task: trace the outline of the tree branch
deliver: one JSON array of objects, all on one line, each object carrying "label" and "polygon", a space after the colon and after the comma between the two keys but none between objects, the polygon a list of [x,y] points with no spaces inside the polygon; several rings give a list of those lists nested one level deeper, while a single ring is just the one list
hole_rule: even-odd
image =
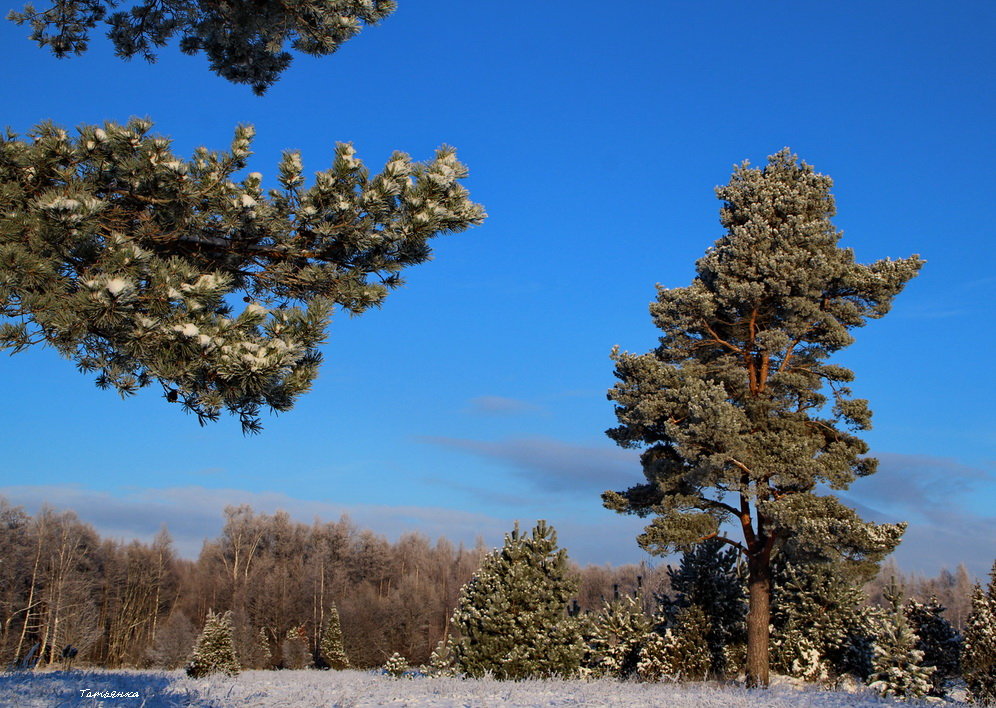
[{"label": "tree branch", "polygon": [[702,324],[708,333],[713,337],[713,341],[722,345],[734,352],[743,354],[744,350],[722,339],[704,318],[701,319]]}]

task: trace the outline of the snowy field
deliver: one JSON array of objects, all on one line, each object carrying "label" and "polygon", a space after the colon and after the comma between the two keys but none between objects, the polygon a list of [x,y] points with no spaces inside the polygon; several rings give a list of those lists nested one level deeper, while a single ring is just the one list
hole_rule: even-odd
[{"label": "snowy field", "polygon": [[769,691],[749,691],[740,687],[711,684],[657,684],[623,683],[608,680],[588,682],[559,680],[514,682],[436,678],[392,679],[380,674],[357,671],[328,672],[306,671],[247,671],[234,678],[218,676],[190,680],[182,671],[121,671],[21,672],[0,674],[0,706],[23,708],[56,708],[82,706],[165,708],[200,706],[211,708],[247,707],[314,708],[354,708],[378,706],[410,706],[414,708],[460,708],[584,706],[695,708],[869,708],[873,706],[913,706],[930,704],[881,699],[865,691],[854,693],[824,691],[777,682]]}]

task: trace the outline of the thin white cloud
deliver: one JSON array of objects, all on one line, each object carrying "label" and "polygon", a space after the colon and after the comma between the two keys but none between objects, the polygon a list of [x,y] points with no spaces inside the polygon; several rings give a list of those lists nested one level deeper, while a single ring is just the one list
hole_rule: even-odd
[{"label": "thin white cloud", "polygon": [[471,547],[480,538],[490,547],[498,546],[517,518],[524,529],[530,528],[538,518],[545,518],[557,528],[560,544],[568,550],[571,558],[580,564],[633,563],[648,558],[636,545],[635,538],[645,522],[633,517],[623,517],[595,507],[582,514],[562,511],[551,514],[515,514],[500,517],[437,507],[340,504],[326,501],[298,499],[279,492],[255,492],[233,489],[210,489],[198,486],[122,490],[116,493],[74,486],[0,486],[0,496],[34,514],[45,503],[60,510],[71,510],[106,538],[148,541],[165,525],[169,531],[178,553],[183,557],[196,558],[204,542],[218,537],[222,529],[224,506],[248,504],[257,512],[271,514],[282,509],[299,522],[310,523],[316,518],[331,522],[346,514],[360,529],[368,529],[394,539],[407,532],[418,532],[432,539],[442,537]]},{"label": "thin white cloud", "polygon": [[82,520],[93,525],[102,535],[112,538],[150,540],[165,524],[180,555],[196,558],[204,541],[216,538],[222,529],[224,507],[231,505],[249,504],[257,512],[271,514],[282,509],[299,521],[309,523],[316,518],[331,522],[346,514],[359,526],[395,538],[406,532],[417,531],[431,538],[445,536],[456,542],[473,543],[478,536],[500,539],[503,523],[490,516],[437,507],[369,505],[357,504],[349,505],[322,501],[298,499],[279,492],[253,492],[235,489],[210,489],[199,486],[122,490],[118,493],[73,486],[0,486],[0,495],[33,513],[46,503],[58,509],[75,511]]},{"label": "thin white cloud", "polygon": [[877,474],[856,481],[842,499],[869,520],[884,522],[907,521],[909,525],[903,541],[893,556],[904,570],[933,574],[943,567],[952,568],[962,562],[976,577],[983,577],[989,570],[996,555],[996,515],[979,513],[975,497],[996,495],[996,474],[949,458],[891,453],[876,453],[880,463]]},{"label": "thin white cloud", "polygon": [[516,438],[493,442],[436,436],[418,438],[423,442],[461,451],[508,464],[518,475],[542,491],[596,495],[608,489],[624,489],[643,481],[638,452],[618,448],[571,444],[545,437]]},{"label": "thin white cloud", "polygon": [[489,395],[475,397],[468,402],[466,412],[471,415],[482,416],[496,416],[507,417],[533,413],[545,412],[542,407],[520,399]]},{"label": "thin white cloud", "polygon": [[[908,521],[910,525],[895,557],[904,569],[932,575],[944,567],[952,568],[961,562],[980,578],[988,572],[996,555],[996,517],[973,510],[973,497],[978,494],[993,494],[996,489],[996,474],[949,458],[881,452],[879,473],[856,482],[842,499],[869,520],[880,522]],[[441,437],[431,437],[422,441],[508,464],[515,473],[541,491],[595,496],[606,489],[624,489],[643,480],[637,451],[570,444],[547,438],[512,439],[494,442]]]},{"label": "thin white cloud", "polygon": [[460,481],[433,476],[423,478],[423,482],[430,485],[448,488],[485,503],[502,505],[508,507],[522,507],[532,505],[535,500],[520,494],[512,494],[501,491],[464,483]]},{"label": "thin white cloud", "polygon": [[[490,546],[498,545],[517,517],[525,529],[540,517],[553,523],[572,558],[579,563],[631,563],[647,558],[634,541],[648,520],[614,514],[599,507],[597,493],[607,488],[622,489],[639,480],[639,463],[635,452],[583,446],[547,439],[524,439],[493,443],[433,437],[428,442],[508,463],[523,477],[546,491],[579,491],[591,497],[590,503],[575,504],[560,494],[556,504],[539,499],[521,500],[503,491],[505,508],[497,515],[426,506],[392,506],[300,499],[278,492],[253,492],[236,489],[211,489],[199,486],[124,489],[111,492],[78,486],[0,486],[0,495],[33,513],[44,504],[74,511],[107,538],[150,540],[164,524],[169,529],[179,553],[186,557],[196,557],[204,540],[216,538],[221,530],[225,505],[249,504],[258,512],[271,514],[282,509],[298,520],[309,524],[315,518],[332,521],[346,514],[360,527],[394,538],[414,530],[432,538],[442,536],[471,546],[479,536]],[[971,499],[993,489],[993,473],[949,459],[910,455],[880,454],[881,471],[856,483],[842,498],[865,518],[878,522],[906,520],[911,524],[895,557],[903,569],[931,575],[964,562],[972,574],[983,578],[996,556],[996,517],[973,511]],[[466,485],[465,492],[487,499],[489,490]]]}]

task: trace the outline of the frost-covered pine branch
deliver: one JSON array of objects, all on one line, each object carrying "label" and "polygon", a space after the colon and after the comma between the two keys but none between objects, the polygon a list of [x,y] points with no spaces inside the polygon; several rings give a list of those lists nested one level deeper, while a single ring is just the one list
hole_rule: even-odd
[{"label": "frost-covered pine branch", "polygon": [[299,154],[286,153],[278,168],[279,189],[263,192],[261,173],[236,176],[245,169],[254,129],[240,125],[228,153],[198,148],[190,161],[174,155],[168,139],[150,134],[151,122],[135,119],[125,125],[81,126],[75,136],[49,122],[39,125],[24,140],[10,132],[0,139],[0,348],[16,352],[38,343],[51,345],[83,371],[95,373],[98,386],[116,388],[123,396],[158,381],[169,401],[179,402],[203,422],[217,419],[224,409],[239,417],[246,432],[257,432],[261,407],[286,412],[315,379],[330,318],[337,305],[354,315],[381,304],[390,290],[402,284],[401,270],[430,259],[429,238],[480,224],[486,215],[458,182],[468,174],[451,147],[441,147],[432,161],[420,163],[397,151],[381,173],[371,176],[348,144],[338,144],[332,168],[318,173],[307,188]]}]

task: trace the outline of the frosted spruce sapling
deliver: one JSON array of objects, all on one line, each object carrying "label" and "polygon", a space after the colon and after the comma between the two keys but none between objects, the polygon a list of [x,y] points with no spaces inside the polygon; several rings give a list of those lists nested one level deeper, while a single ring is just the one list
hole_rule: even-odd
[{"label": "frosted spruce sapling", "polygon": [[402,284],[401,270],[431,258],[430,238],[481,223],[486,214],[458,181],[468,174],[451,147],[441,147],[433,160],[421,164],[396,151],[379,174],[371,176],[348,144],[338,144],[332,168],[316,174],[312,186],[306,187],[300,155],[288,151],[278,167],[279,188],[263,192],[261,173],[235,176],[245,168],[254,129],[240,125],[228,153],[198,148],[190,161],[174,155],[168,139],[150,134],[151,122],[137,119],[125,125],[81,126],[75,136],[47,122],[22,139],[10,132],[0,138],[0,348],[16,352],[36,343],[49,344],[85,372],[96,372],[98,386],[116,388],[123,396],[158,380],[167,399],[196,414],[201,422],[216,419],[224,409],[239,417],[245,432],[258,432],[261,407],[286,412],[316,377],[329,318],[337,305],[354,315],[381,304],[390,290]]},{"label": "frosted spruce sapling", "polygon": [[577,674],[584,649],[580,626],[576,618],[568,616],[567,604],[577,591],[577,580],[570,571],[566,550],[558,547],[555,529],[540,519],[529,535],[521,533],[517,522],[511,534],[506,534],[503,547],[494,551],[483,559],[480,568],[462,589],[450,623],[452,633],[444,646],[437,651],[437,657],[448,654],[451,665],[459,673],[478,679],[488,673],[501,680],[519,680],[552,676],[569,677]]},{"label": "frosted spruce sapling", "polygon": [[[163,47],[175,36],[180,36],[180,49],[187,54],[206,53],[213,71],[229,81],[250,85],[256,94],[262,94],[291,63],[292,57],[286,46],[307,55],[322,56],[333,53],[345,42],[359,33],[364,26],[378,23],[397,9],[395,0],[256,0],[252,2],[217,0],[144,0],[122,4],[116,0],[53,0],[51,6],[39,11],[30,3],[21,12],[11,11],[7,19],[31,26],[31,39],[60,57],[87,52],[90,32],[102,21],[118,56],[128,59],[138,54],[149,61],[155,61],[155,49]],[[111,9],[123,5],[127,8],[108,14]]]},{"label": "frosted spruce sapling", "polygon": [[[622,492],[606,492],[602,499],[610,510],[654,517],[638,540],[645,550],[661,554],[684,550],[716,537],[746,556],[749,590],[747,684],[767,686],[772,556],[782,550],[801,560],[843,560],[865,564],[881,558],[897,545],[906,525],[867,524],[834,496],[816,493],[819,483],[840,491],[877,468],[858,432],[871,428],[871,414],[867,401],[853,397],[847,385],[855,376],[849,369],[826,362],[830,355],[854,342],[850,331],[889,312],[893,299],[924,264],[918,256],[863,265],[855,262],[853,251],[837,246],[841,234],[830,221],[835,212],[831,179],[816,172],[786,149],[770,157],[766,167],[737,166],[728,185],[716,189],[723,206],[719,217],[726,232],[696,264],[696,275],[689,287],[658,288],[657,300],[649,306],[655,325],[662,331],[658,347],[646,354],[613,353],[617,383],[609,392],[619,424],[606,433],[622,447],[645,448],[641,461],[646,481]],[[726,536],[720,527],[726,522],[741,527],[741,541]]]}]

